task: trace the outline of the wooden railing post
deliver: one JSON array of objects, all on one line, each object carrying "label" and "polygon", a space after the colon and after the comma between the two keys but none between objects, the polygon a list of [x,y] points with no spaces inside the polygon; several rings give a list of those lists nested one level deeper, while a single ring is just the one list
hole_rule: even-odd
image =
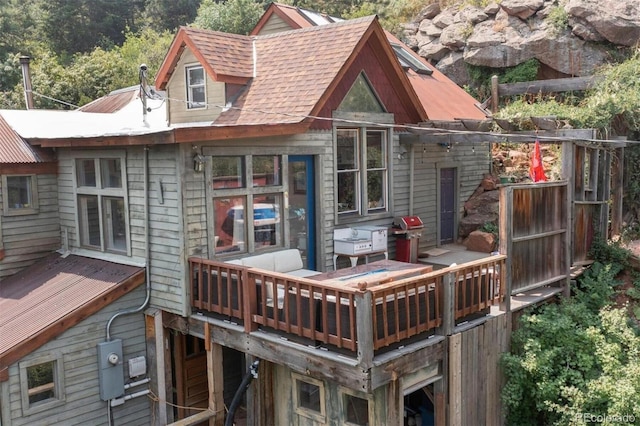
[{"label": "wooden railing post", "polygon": [[364,370],[369,370],[373,364],[374,349],[373,328],[377,326],[373,323],[372,308],[373,310],[372,297],[372,293],[366,289],[364,292],[357,292],[354,297],[356,305],[358,308],[356,312],[356,330],[357,352],[358,365]]},{"label": "wooden railing post", "polygon": [[442,323],[438,330],[438,334],[445,336],[452,335],[455,322],[455,272],[450,272],[442,276],[442,288],[443,292],[442,297],[443,302],[442,305]]},{"label": "wooden railing post", "polygon": [[255,283],[249,281],[248,271],[246,268],[242,268],[238,277],[241,281],[243,312],[243,319],[245,332],[249,333],[258,329],[258,324],[254,323],[253,316],[257,311],[257,292]]}]

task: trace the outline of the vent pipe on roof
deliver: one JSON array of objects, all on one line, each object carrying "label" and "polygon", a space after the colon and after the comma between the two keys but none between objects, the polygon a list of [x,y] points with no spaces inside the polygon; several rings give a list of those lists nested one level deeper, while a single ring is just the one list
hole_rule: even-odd
[{"label": "vent pipe on roof", "polygon": [[27,110],[34,109],[31,81],[29,64],[30,64],[30,56],[22,56],[19,58],[22,70],[24,91],[25,93],[25,101]]}]

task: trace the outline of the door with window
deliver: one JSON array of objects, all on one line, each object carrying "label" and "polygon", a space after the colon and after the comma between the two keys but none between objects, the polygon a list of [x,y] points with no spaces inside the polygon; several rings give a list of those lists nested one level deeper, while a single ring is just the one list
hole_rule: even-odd
[{"label": "door with window", "polygon": [[455,242],[456,204],[457,197],[456,184],[456,168],[440,168],[440,225],[440,244],[449,244]]},{"label": "door with window", "polygon": [[315,257],[315,202],[314,169],[313,156],[289,156],[288,166],[289,210],[289,243],[291,248],[296,248],[300,250],[305,268],[314,270],[316,266]]}]

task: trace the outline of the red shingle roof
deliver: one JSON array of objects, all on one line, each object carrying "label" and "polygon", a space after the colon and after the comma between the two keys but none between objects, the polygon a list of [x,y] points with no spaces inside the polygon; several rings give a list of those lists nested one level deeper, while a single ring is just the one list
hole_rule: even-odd
[{"label": "red shingle roof", "polygon": [[96,312],[118,297],[130,291],[145,281],[144,268],[123,265],[105,261],[72,255],[65,258],[58,254],[53,254],[34,265],[0,282],[0,372],[5,368],[31,351],[57,336],[83,319]]}]

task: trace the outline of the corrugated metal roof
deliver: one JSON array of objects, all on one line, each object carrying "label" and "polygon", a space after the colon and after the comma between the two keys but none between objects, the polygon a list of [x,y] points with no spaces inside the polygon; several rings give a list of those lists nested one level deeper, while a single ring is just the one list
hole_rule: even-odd
[{"label": "corrugated metal roof", "polygon": [[120,110],[139,97],[139,86],[136,86],[114,91],[83,106],[77,109],[80,111],[98,113],[113,113]]},{"label": "corrugated metal roof", "polygon": [[33,148],[13,130],[0,114],[0,163],[4,164],[17,163],[33,163],[44,162],[50,160],[45,155],[41,155],[39,151]]},{"label": "corrugated metal roof", "polygon": [[8,365],[5,358],[9,352],[19,351],[21,345],[26,345],[46,329],[51,340],[74,324],[69,318],[76,311],[85,308],[90,310],[83,313],[82,319],[102,308],[110,293],[126,283],[129,291],[144,282],[144,268],[124,265],[101,260],[72,255],[65,258],[58,254],[53,254],[34,265],[0,282],[0,370]]}]

